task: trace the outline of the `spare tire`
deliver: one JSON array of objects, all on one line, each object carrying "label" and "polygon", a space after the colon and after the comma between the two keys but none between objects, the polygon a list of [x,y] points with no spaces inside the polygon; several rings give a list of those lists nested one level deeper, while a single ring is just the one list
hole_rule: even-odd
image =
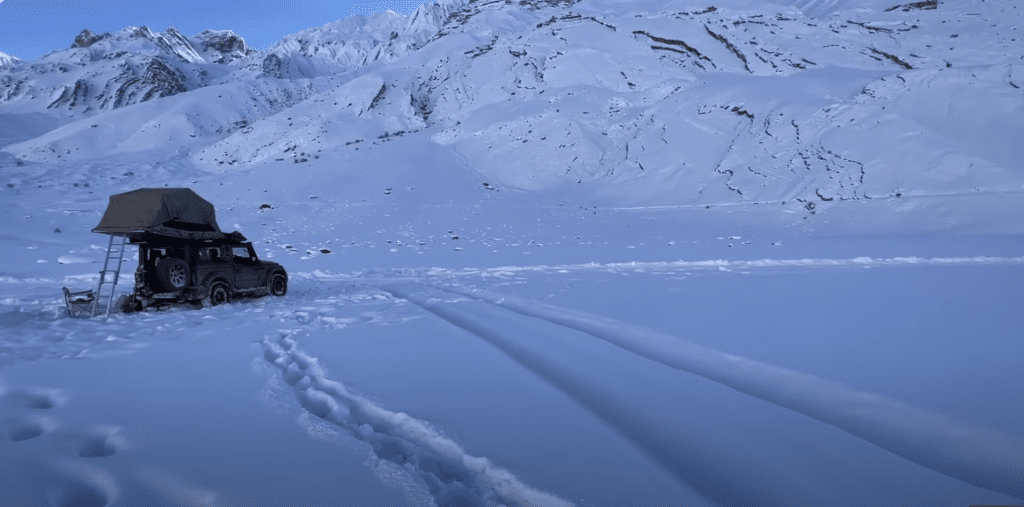
[{"label": "spare tire", "polygon": [[158,292],[171,292],[180,290],[184,288],[188,285],[189,275],[189,269],[187,264],[184,260],[170,257],[163,257],[158,259],[155,268],[156,287],[153,289]]}]

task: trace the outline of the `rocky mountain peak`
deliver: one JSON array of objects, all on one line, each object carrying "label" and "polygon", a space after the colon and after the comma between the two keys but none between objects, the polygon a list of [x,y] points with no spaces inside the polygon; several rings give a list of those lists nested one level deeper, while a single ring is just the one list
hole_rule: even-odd
[{"label": "rocky mountain peak", "polygon": [[75,38],[70,48],[85,48],[91,46],[96,42],[110,36],[110,33],[96,34],[87,29],[83,29]]},{"label": "rocky mountain peak", "polygon": [[201,56],[191,44],[189,40],[172,26],[162,33],[155,33],[146,26],[142,26],[136,31],[137,36],[144,37],[152,41],[165,52],[170,54],[187,63],[205,63],[205,59]]},{"label": "rocky mountain peak", "polygon": [[11,66],[21,61],[19,58],[8,55],[0,51],[0,68]]},{"label": "rocky mountain peak", "polygon": [[[146,26],[130,26],[114,32],[95,33],[88,29],[81,30],[68,49],[52,52],[29,65],[15,66],[20,60],[0,58],[0,87],[5,91],[0,97],[0,104],[20,99],[38,103],[41,108],[63,114],[93,114],[180,93],[206,85],[208,60],[193,47],[193,41],[173,27],[169,27],[163,32],[157,32]],[[226,40],[239,39],[231,48],[244,47],[244,42],[232,34],[224,34]],[[220,63],[224,57],[220,52],[213,52],[211,60]]]},{"label": "rocky mountain peak", "polygon": [[204,30],[191,38],[196,48],[210,61],[217,63],[227,63],[244,57],[254,51],[245,42],[243,38],[231,30]]},{"label": "rocky mountain peak", "polygon": [[[108,41],[104,48],[100,49],[100,53],[109,53],[122,54],[126,51],[147,53],[147,42],[151,43],[157,48],[148,47],[148,53],[154,49],[187,63],[205,63],[205,60],[193,46],[189,39],[172,26],[167,28],[165,32],[156,32],[144,25],[138,27],[130,26],[113,33],[107,32],[97,34],[87,29],[82,30],[75,38],[69,49],[89,48],[102,41]],[[140,40],[145,42],[139,46]]]},{"label": "rocky mountain peak", "polygon": [[151,30],[148,26],[144,25],[138,27],[131,27],[129,30],[130,36],[136,38],[140,38],[153,39],[157,38],[157,34]]}]

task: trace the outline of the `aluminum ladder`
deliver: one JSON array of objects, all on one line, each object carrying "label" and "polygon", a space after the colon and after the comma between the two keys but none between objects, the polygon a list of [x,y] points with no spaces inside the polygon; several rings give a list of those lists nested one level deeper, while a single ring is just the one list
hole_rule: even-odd
[{"label": "aluminum ladder", "polygon": [[[108,317],[115,295],[115,291],[123,261],[127,239],[126,235],[111,235],[106,254],[103,270],[100,271],[100,277],[95,296],[92,313],[93,317],[101,313]],[[109,285],[109,293],[103,293],[105,285]]]}]

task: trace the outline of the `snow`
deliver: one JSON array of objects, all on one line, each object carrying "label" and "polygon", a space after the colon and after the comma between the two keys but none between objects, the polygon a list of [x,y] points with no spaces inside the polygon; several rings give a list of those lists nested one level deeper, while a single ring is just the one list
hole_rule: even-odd
[{"label": "snow", "polygon": [[11,66],[15,64],[20,61],[20,58],[14,57],[0,51],[0,67]]},{"label": "snow", "polygon": [[[294,34],[268,50],[220,60],[207,48],[174,65],[192,80],[188,91],[105,109],[97,98],[119,65],[160,50],[148,39],[97,41],[105,55],[129,50],[125,59],[89,60],[79,48],[0,68],[0,165],[0,252],[0,503],[31,506],[450,505],[1010,505],[1024,500],[1024,376],[1019,363],[1024,351],[1021,148],[1021,72],[1013,2],[942,3],[937,10],[891,10],[891,2],[728,2],[709,12],[677,1],[473,3],[448,0],[424,4],[413,14],[354,17]],[[92,234],[112,193],[162,186],[188,186],[215,205],[221,227],[243,231],[261,256],[289,270],[289,293],[198,310],[183,308],[83,319],[68,317],[60,290],[96,288],[108,238]],[[76,79],[90,83],[84,102],[68,110],[46,106]],[[136,263],[131,247],[116,291],[127,292]],[[281,60],[276,76],[263,68],[272,53]]]},{"label": "snow", "polygon": [[[793,410],[837,427],[928,468],[977,484],[1018,496],[1024,492],[1016,483],[1022,469],[1018,458],[1024,454],[1024,440],[980,427],[968,427],[963,423],[885,398],[852,390],[845,386],[716,351],[696,344],[596,315],[577,312],[494,293],[480,293],[473,296],[523,314],[582,331],[644,357],[677,369],[694,373],[742,392]],[[448,313],[430,301],[417,298],[402,290],[385,286],[385,290],[445,317],[459,325],[463,312]]]}]

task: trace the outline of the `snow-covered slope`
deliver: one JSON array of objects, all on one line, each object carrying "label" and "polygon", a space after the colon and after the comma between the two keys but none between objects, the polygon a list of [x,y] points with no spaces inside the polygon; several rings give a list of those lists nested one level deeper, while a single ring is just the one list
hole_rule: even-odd
[{"label": "snow-covered slope", "polygon": [[[49,111],[65,117],[80,117],[193,90],[209,84],[213,77],[223,73],[207,63],[207,58],[218,62],[229,61],[249,51],[240,38],[232,33],[202,32],[191,40],[171,27],[161,34],[144,26],[126,28],[114,33],[95,34],[83,29],[68,49],[51,52],[37,60],[8,68],[0,78],[3,90],[0,100],[6,109]],[[193,47],[194,43],[202,49],[206,58]]]},{"label": "snow-covered slope", "polygon": [[[589,182],[612,194],[608,204],[659,205],[741,203],[812,203],[900,196],[1022,191],[1024,176],[1013,168],[1024,153],[1014,139],[1024,132],[1023,116],[1006,113],[1024,108],[1024,97],[1013,80],[1024,71],[1017,57],[1008,56],[1012,27],[994,37],[979,26],[1014,15],[1011,5],[946,6],[942,9],[908,8],[881,12],[865,9],[812,19],[795,9],[777,6],[666,11],[661,3],[582,2],[569,9],[533,10],[502,2],[470,5],[452,16],[435,41],[392,65],[377,65],[363,72],[387,81],[379,96],[397,108],[384,114],[384,133],[425,126],[435,142],[460,152],[474,170],[501,184],[533,191]],[[316,108],[317,119],[305,119],[302,130],[276,136],[279,154],[292,145],[316,144],[318,149],[335,149],[352,139],[327,134],[331,142],[308,135],[336,119],[330,108]],[[248,148],[256,143],[241,132],[208,149],[245,164],[269,157]],[[944,28],[946,19],[956,19],[957,28]],[[351,101],[331,95],[343,108]],[[284,125],[274,124],[266,132],[280,131]]]},{"label": "snow-covered slope", "polygon": [[[804,1],[789,4],[736,1],[696,9],[681,2],[584,0],[478,1],[445,0],[425,3],[409,17],[387,12],[369,17],[356,16],[288,36],[265,52],[252,52],[231,32],[204,32],[190,39],[171,29],[159,35],[144,27],[98,36],[83,31],[73,47],[0,72],[7,113],[55,115],[54,110],[66,110],[56,131],[13,138],[4,151],[26,164],[78,164],[120,152],[174,149],[196,170],[211,171],[283,162],[319,164],[320,156],[380,148],[395,134],[428,137],[436,150],[455,152],[468,167],[495,185],[572,196],[610,206],[686,206],[772,204],[794,213],[812,212],[840,202],[909,197],[1022,195],[1024,179],[1018,164],[1024,149],[1016,140],[1024,131],[1024,66],[1015,29],[1023,13],[1008,2],[911,3]],[[162,97],[156,106],[132,105]]]},{"label": "snow-covered slope", "polygon": [[313,77],[353,71],[376,61],[393,62],[437,36],[447,20],[465,8],[468,0],[440,0],[421,4],[412,15],[404,16],[389,10],[370,16],[354,16],[336,21],[320,27],[312,28],[287,36],[267,50],[251,58],[247,68],[272,76],[290,78]]},{"label": "snow-covered slope", "polygon": [[16,63],[21,61],[19,58],[8,55],[4,53],[0,52],[0,68],[12,66]]}]

